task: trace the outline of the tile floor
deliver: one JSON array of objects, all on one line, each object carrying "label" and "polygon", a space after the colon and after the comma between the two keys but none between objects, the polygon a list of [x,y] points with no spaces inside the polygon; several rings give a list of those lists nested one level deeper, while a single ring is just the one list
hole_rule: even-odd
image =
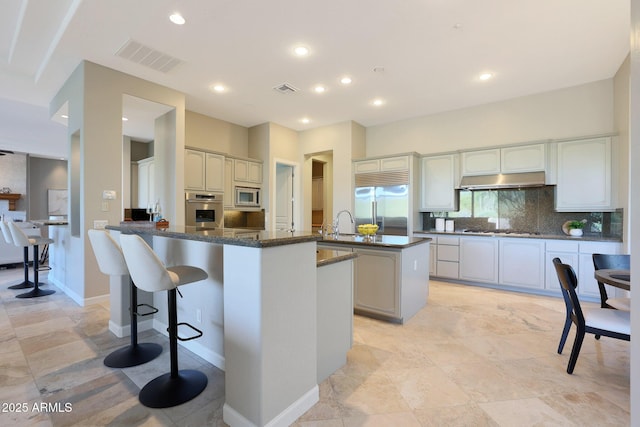
[{"label": "tile floor", "polygon": [[[346,365],[320,385],[321,400],[297,422],[296,427],[407,426],[621,426],[629,424],[629,343],[606,338],[597,341],[588,335],[573,375],[565,374],[573,334],[562,356],[555,353],[565,312],[562,300],[431,281],[428,306],[403,326],[356,316],[353,346]],[[203,370],[210,380],[205,392],[187,404],[161,411],[140,406],[136,395],[142,385],[169,368],[167,339],[153,330],[141,333],[141,340],[162,343],[165,349],[161,357],[147,364],[127,369],[109,369],[101,363],[105,355],[128,342],[128,338],[116,339],[108,330],[108,306],[79,307],[61,292],[40,299],[20,300],[13,297],[20,291],[8,290],[7,286],[20,281],[22,269],[0,269],[0,426],[223,426],[224,373],[188,351],[180,350],[180,367]]]}]

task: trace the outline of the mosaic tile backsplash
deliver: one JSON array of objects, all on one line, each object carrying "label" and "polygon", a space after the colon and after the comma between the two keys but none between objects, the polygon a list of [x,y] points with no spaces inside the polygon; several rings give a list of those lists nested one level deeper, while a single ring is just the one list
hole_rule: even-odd
[{"label": "mosaic tile backsplash", "polygon": [[460,197],[459,210],[455,212],[439,212],[423,213],[423,226],[425,230],[435,228],[435,218],[455,219],[455,230],[474,229],[507,229],[524,231],[549,235],[563,235],[562,226],[566,221],[575,220],[588,220],[583,230],[585,235],[603,237],[622,237],[623,210],[612,212],[556,212],[554,208],[555,186],[546,186],[537,188],[492,190],[480,191],[460,191]]}]

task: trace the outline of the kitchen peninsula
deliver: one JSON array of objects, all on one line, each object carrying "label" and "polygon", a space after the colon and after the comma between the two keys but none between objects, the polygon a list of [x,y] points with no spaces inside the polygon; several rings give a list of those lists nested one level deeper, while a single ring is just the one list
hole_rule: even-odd
[{"label": "kitchen peninsula", "polygon": [[[187,264],[203,268],[209,275],[208,279],[182,288],[183,299],[179,302],[179,320],[191,323],[205,331],[205,336],[195,342],[185,342],[186,346],[225,371],[225,402],[223,412],[224,421],[231,426],[289,425],[318,401],[316,320],[316,242],[322,236],[308,232],[277,232],[224,229],[199,231],[194,227],[172,227],[165,229],[108,226],[112,233],[138,233],[151,244],[158,255],[167,265]],[[163,332],[167,314],[161,312],[155,315],[154,328]],[[157,300],[154,306],[162,308],[164,301]]]}]

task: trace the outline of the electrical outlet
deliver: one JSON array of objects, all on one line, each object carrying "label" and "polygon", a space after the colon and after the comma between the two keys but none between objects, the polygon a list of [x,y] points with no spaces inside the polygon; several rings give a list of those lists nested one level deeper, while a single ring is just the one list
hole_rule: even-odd
[{"label": "electrical outlet", "polygon": [[94,220],[93,223],[93,228],[96,229],[105,229],[105,228],[108,224],[108,220]]},{"label": "electrical outlet", "polygon": [[202,321],[202,316],[201,309],[196,309],[196,321],[199,323],[203,322]]}]

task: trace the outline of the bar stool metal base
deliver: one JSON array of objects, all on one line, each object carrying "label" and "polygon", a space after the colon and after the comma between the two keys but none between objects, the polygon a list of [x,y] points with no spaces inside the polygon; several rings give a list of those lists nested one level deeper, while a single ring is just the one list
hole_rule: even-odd
[{"label": "bar stool metal base", "polygon": [[171,373],[167,373],[156,378],[145,385],[139,393],[139,400],[145,406],[153,408],[164,408],[176,406],[186,402],[194,398],[198,395],[206,388],[208,381],[206,375],[201,372],[194,370],[180,370],[177,375],[173,377]]},{"label": "bar stool metal base", "polygon": [[17,290],[22,289],[26,289],[33,288],[34,286],[33,282],[29,281],[25,282],[24,280],[22,283],[10,286],[7,288],[10,289]]},{"label": "bar stool metal base", "polygon": [[[45,290],[38,287],[35,287],[32,291],[17,295],[16,298],[32,298],[46,296],[55,293],[55,290]],[[39,283],[39,285],[43,284],[44,283]]]},{"label": "bar stool metal base", "polygon": [[162,353],[162,346],[154,343],[141,343],[134,345],[130,345],[116,350],[109,354],[104,360],[104,365],[113,368],[124,368],[131,367],[146,363],[154,359]]}]

